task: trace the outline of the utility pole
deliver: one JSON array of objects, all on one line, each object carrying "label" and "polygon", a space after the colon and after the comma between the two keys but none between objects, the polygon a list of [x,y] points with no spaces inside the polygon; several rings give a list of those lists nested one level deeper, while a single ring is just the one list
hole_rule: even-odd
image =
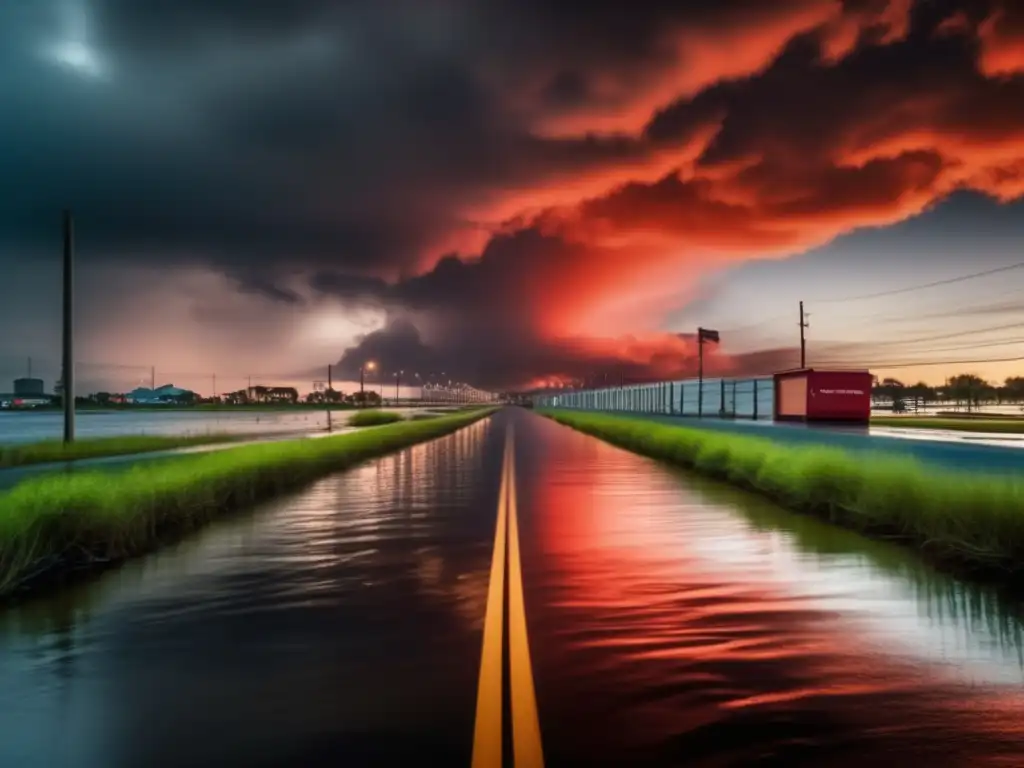
[{"label": "utility pole", "polygon": [[395,403],[397,406],[400,396],[399,392],[400,388],[400,384],[401,370],[396,373],[396,390]]},{"label": "utility pole", "polygon": [[[328,373],[327,380],[327,389],[329,394],[333,390],[332,381],[332,365],[328,363],[327,372]],[[328,393],[328,397],[330,396]]]},{"label": "utility pole", "polygon": [[156,389],[155,384],[155,366],[151,366],[151,390],[155,390]]},{"label": "utility pole", "polygon": [[216,375],[215,372],[212,376],[212,395],[215,400],[217,396]]},{"label": "utility pole", "polygon": [[807,319],[810,315],[804,313],[804,303],[800,300],[799,306],[800,350],[800,369],[806,368],[806,346],[805,329],[810,327]]},{"label": "utility pole", "polygon": [[74,232],[72,212],[65,209],[63,219],[63,386],[62,390],[64,417],[64,443],[73,443],[75,436],[75,389],[73,332],[74,328],[73,318],[74,302],[73,290]]}]

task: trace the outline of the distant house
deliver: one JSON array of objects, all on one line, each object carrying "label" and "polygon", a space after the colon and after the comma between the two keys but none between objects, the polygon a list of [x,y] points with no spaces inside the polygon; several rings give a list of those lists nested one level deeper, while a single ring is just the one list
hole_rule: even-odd
[{"label": "distant house", "polygon": [[167,384],[155,389],[140,387],[133,390],[125,395],[126,401],[135,404],[151,404],[156,405],[194,402],[199,397],[196,393]]}]

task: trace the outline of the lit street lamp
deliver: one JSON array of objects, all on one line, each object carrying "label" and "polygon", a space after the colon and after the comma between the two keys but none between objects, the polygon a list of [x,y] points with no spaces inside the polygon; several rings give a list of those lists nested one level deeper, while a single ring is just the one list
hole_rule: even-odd
[{"label": "lit street lamp", "polygon": [[365,391],[364,387],[365,379],[365,371],[368,370],[373,371],[376,366],[375,362],[371,360],[360,366],[360,407],[365,407]]}]

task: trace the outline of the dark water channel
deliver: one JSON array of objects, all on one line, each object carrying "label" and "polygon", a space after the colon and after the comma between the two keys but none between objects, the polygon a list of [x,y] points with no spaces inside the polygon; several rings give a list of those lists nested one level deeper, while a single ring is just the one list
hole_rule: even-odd
[{"label": "dark water channel", "polygon": [[901,550],[863,539],[671,471],[527,413],[509,410],[459,433],[320,481],[305,491],[212,526],[188,541],[72,589],[0,612],[0,767],[99,768],[185,766],[469,765],[504,431],[514,421],[526,612],[544,751],[547,765],[893,765],[918,756],[935,766],[1024,765],[1024,627],[1017,609],[991,592],[935,573]]}]

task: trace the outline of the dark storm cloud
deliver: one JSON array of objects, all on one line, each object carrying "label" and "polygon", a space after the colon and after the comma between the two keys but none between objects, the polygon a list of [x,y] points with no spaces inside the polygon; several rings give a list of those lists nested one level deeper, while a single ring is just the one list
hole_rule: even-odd
[{"label": "dark storm cloud", "polygon": [[303,31],[326,20],[332,11],[357,4],[336,0],[245,0],[244,8],[235,0],[148,0],[142,3],[135,0],[94,0],[89,6],[96,17],[104,41],[118,47],[160,48],[165,46],[200,45],[211,38],[220,39],[232,36],[278,38],[283,35]]},{"label": "dark storm cloud", "polygon": [[[0,144],[11,149],[0,185],[0,200],[8,214],[0,222],[0,241],[18,247],[50,246],[55,211],[74,206],[93,253],[110,258],[151,258],[212,264],[233,273],[262,271],[264,280],[277,276],[281,266],[342,265],[360,272],[385,272],[417,265],[430,245],[453,231],[480,226],[459,217],[459,204],[494,190],[527,188],[546,179],[641,156],[643,149],[626,139],[542,139],[533,134],[479,75],[471,24],[459,22],[473,7],[448,4],[305,2],[247,4],[244,12],[227,2],[106,2],[86,3],[90,43],[109,73],[97,79],[31,56],[33,39],[21,39],[23,59],[0,77],[6,112],[21,117],[0,124]],[[59,15],[49,14],[50,37],[60,37]],[[41,14],[30,29],[45,30]],[[389,12],[412,14],[406,22]]]},{"label": "dark storm cloud", "polygon": [[[649,344],[629,339],[616,344],[595,344],[592,340],[572,338],[553,340],[509,328],[484,335],[468,327],[456,328],[435,343],[428,342],[412,321],[397,319],[385,327],[369,334],[343,354],[337,369],[340,375],[357,378],[361,364],[373,360],[386,375],[400,369],[411,375],[418,373],[423,379],[446,379],[471,382],[477,386],[498,389],[509,386],[538,385],[547,377],[557,380],[571,380],[598,386],[696,375],[698,365],[694,337],[689,334],[669,334]],[[705,354],[705,375],[759,375],[797,366],[800,352],[797,348],[782,347],[729,357],[721,356],[711,349]],[[524,376],[524,372],[535,372],[533,376]]]},{"label": "dark storm cloud", "polygon": [[[861,47],[834,65],[822,66],[825,40],[819,33],[795,39],[767,71],[744,79],[717,84],[658,113],[644,131],[656,146],[684,144],[708,125],[716,125],[716,134],[685,178],[675,171],[655,182],[633,182],[583,203],[573,221],[591,232],[595,222],[619,235],[629,232],[672,233],[677,242],[720,249],[800,248],[818,244],[858,226],[900,220],[961,187],[1012,195],[1015,176],[993,172],[1006,167],[1005,156],[992,148],[1004,145],[1011,158],[1024,142],[1023,81],[994,82],[977,71],[978,45],[972,37],[934,34],[953,8],[936,6],[917,14],[904,42],[882,45],[883,30],[867,27]],[[320,275],[316,287],[436,312],[455,306],[462,323],[449,326],[448,339],[459,340],[449,351],[444,344],[433,351],[445,367],[459,371],[461,350],[473,348],[488,372],[545,371],[576,377],[628,367],[649,371],[659,364],[656,352],[629,362],[610,345],[607,357],[593,347],[545,336],[543,318],[559,301],[545,290],[555,284],[565,298],[587,293],[587,270],[605,270],[600,247],[573,239],[573,227],[550,232],[543,217],[526,228],[494,237],[477,261],[446,260],[426,275],[397,283],[352,284],[340,275]],[[792,350],[778,350],[733,361],[737,371],[763,371],[772,363],[792,365]],[[552,98],[568,103],[585,97],[584,82],[566,75]],[[978,146],[997,153],[989,158],[976,154]],[[687,367],[677,355],[672,371]],[[368,354],[357,347],[351,360]]]},{"label": "dark storm cloud", "polygon": [[[575,281],[579,287],[590,284],[585,273],[578,272],[592,252],[585,247],[531,227],[505,233],[492,238],[478,259],[467,262],[449,254],[426,274],[391,283],[381,280],[325,271],[314,275],[310,283],[316,290],[351,302],[382,306],[395,314],[407,310],[429,316],[430,345],[444,338],[444,347],[451,347],[455,358],[445,364],[456,371],[469,358],[484,369],[494,368],[498,357],[503,361],[500,367],[507,371],[512,349],[524,344],[535,349],[545,335],[544,329],[567,286]],[[408,341],[408,335],[402,335],[401,341]]]},{"label": "dark storm cloud", "polygon": [[[992,50],[1002,73],[1015,62],[1015,26],[1003,16],[982,36],[993,3],[920,2],[908,31],[906,0],[747,0],[648,2],[412,0],[349,1],[91,0],[40,3],[0,7],[0,98],[10,119],[0,119],[0,259],[54,248],[60,208],[75,207],[84,258],[209,266],[232,275],[240,289],[295,304],[302,280],[348,301],[384,305],[401,323],[362,343],[404,346],[413,359],[429,349],[448,365],[518,377],[569,367],[666,365],[664,355],[679,355],[678,339],[663,338],[664,348],[563,336],[568,319],[617,292],[639,267],[662,266],[671,239],[677,260],[695,251],[746,249],[751,255],[810,247],[854,226],[900,220],[961,184],[1010,198],[1023,177],[1011,163],[978,160],[968,150],[1005,143],[1024,119],[1019,78],[986,79],[976,64],[983,50]],[[64,6],[85,9],[85,32],[56,13]],[[936,32],[957,10],[969,20],[963,31]]]},{"label": "dark storm cloud", "polygon": [[[519,189],[644,156],[643,146],[625,139],[541,139],[525,122],[533,109],[511,104],[498,86],[537,78],[553,84],[562,101],[587,104],[586,68],[658,64],[666,25],[706,27],[743,19],[752,24],[769,12],[752,0],[717,3],[713,11],[704,3],[607,3],[333,2],[329,0],[235,3],[222,0],[185,1],[85,0],[79,3],[40,2],[31,14],[9,7],[0,12],[19,44],[9,49],[10,66],[0,82],[6,112],[19,118],[3,122],[0,141],[10,152],[0,197],[9,213],[0,224],[0,237],[9,243],[49,243],[52,212],[70,204],[78,208],[98,253],[138,259],[138,250],[223,265],[234,271],[282,261],[352,265],[357,270],[419,263],[424,248],[459,226],[459,204],[504,189]],[[108,79],[95,81],[35,56],[43,43],[78,33],[59,11],[67,6],[83,8],[87,43],[108,69]],[[771,14],[814,4],[813,0],[778,2]]]}]

